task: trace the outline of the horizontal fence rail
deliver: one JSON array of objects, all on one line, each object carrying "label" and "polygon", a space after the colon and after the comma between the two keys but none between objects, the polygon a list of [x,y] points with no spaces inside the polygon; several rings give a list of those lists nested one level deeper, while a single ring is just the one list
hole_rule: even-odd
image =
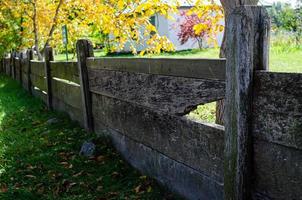
[{"label": "horizontal fence rail", "polygon": [[212,79],[225,80],[225,59],[185,59],[163,58],[111,58],[87,58],[87,65],[92,69],[104,69],[118,71],[129,72],[133,72],[158,75],[175,76],[191,78]]}]

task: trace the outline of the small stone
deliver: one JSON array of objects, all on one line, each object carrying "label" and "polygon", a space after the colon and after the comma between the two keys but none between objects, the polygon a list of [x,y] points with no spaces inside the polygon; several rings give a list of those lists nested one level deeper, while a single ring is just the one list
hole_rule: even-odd
[{"label": "small stone", "polygon": [[53,119],[49,119],[46,123],[50,125],[55,124],[59,122],[59,120],[55,118],[51,118]]},{"label": "small stone", "polygon": [[93,156],[94,153],[96,148],[95,144],[91,142],[84,142],[81,148],[80,155],[84,156],[89,157]]}]

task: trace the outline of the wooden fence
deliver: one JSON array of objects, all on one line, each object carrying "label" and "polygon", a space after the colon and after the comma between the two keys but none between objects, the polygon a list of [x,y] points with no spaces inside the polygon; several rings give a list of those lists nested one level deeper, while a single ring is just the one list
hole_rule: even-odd
[{"label": "wooden fence", "polygon": [[[26,53],[13,53],[11,57],[3,59],[0,70],[20,82],[29,92],[43,100],[49,108],[65,112],[89,131],[110,136],[114,145],[133,166],[156,179],[172,190],[189,199],[302,199],[302,74],[268,73],[268,58],[269,20],[264,9],[260,7],[240,7],[231,15],[229,23],[227,60],[221,59],[157,59],[135,58],[95,58],[89,41],[79,40],[77,44],[78,62],[53,62],[52,49],[48,47],[45,52],[45,62],[33,61],[31,49]],[[219,100],[226,97],[226,127],[198,122],[186,118],[185,114],[193,110],[199,105]]]}]

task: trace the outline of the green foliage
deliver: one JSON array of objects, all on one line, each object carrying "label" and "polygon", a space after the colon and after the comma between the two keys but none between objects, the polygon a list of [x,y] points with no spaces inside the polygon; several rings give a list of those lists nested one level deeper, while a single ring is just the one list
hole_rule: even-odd
[{"label": "green foliage", "polygon": [[[18,49],[22,44],[22,35],[19,33],[22,33],[22,28],[20,24],[21,24],[22,19],[15,19],[10,10],[6,9],[0,8],[0,54],[0,58],[4,56],[4,54],[8,52],[13,49]],[[2,4],[1,0],[0,1]]]},{"label": "green foliage", "polygon": [[297,43],[296,35],[286,31],[282,31],[282,30],[280,31],[276,31],[272,33],[271,38],[271,48],[273,52],[278,54],[287,53],[291,53],[297,51],[302,51],[302,45],[298,44]]},{"label": "green foliage", "polygon": [[[47,200],[62,199],[75,200],[114,199],[174,199],[176,198],[166,193],[156,185],[154,181],[147,177],[141,175],[127,164],[121,158],[111,146],[107,138],[101,137],[97,137],[84,131],[75,123],[70,121],[65,115],[58,113],[48,112],[41,101],[28,95],[17,83],[6,77],[0,75],[0,200],[7,200],[15,199],[22,200],[28,200],[43,199]],[[91,139],[97,146],[97,155],[88,159],[80,156],[78,153],[83,142]],[[51,124],[47,123],[48,119],[58,119],[57,123]]]},{"label": "green foliage", "polygon": [[270,13],[272,18],[273,25],[276,31],[277,30],[284,30],[290,32],[292,32],[295,36],[295,41],[296,45],[301,45],[302,29],[302,9],[301,5],[296,8],[291,7],[291,5],[287,4],[283,4],[279,2],[272,5],[274,6],[270,9]]}]

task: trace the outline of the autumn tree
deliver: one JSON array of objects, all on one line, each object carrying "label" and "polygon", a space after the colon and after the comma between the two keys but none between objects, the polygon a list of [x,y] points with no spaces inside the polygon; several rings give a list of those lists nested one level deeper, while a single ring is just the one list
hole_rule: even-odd
[{"label": "autumn tree", "polygon": [[71,41],[74,44],[76,40],[83,37],[88,38],[96,32],[101,33],[105,35],[109,35],[113,45],[109,48],[112,52],[123,48],[126,42],[130,42],[133,53],[136,53],[136,44],[146,43],[147,47],[142,53],[146,52],[151,53],[160,53],[162,50],[167,51],[173,50],[173,44],[164,36],[160,36],[157,32],[156,28],[151,24],[149,20],[152,15],[159,14],[169,18],[169,13],[176,12],[177,1],[172,1],[168,4],[163,0],[94,0],[22,0],[18,1],[12,0],[7,0],[5,5],[1,5],[14,12],[15,18],[22,18],[21,26],[23,30],[24,46],[28,47],[34,45],[39,58],[42,59],[41,53],[47,45],[57,46],[61,41],[61,25],[67,24]]},{"label": "autumn tree", "polygon": [[181,43],[182,44],[186,43],[189,39],[195,39],[198,43],[200,48],[202,48],[202,41],[207,39],[208,43],[216,45],[216,36],[218,32],[223,31],[223,25],[220,24],[220,22],[223,18],[223,14],[222,7],[216,4],[205,4],[199,5],[197,1],[197,4],[191,10],[181,12],[180,14],[182,18],[179,23],[180,30],[178,34],[178,37]]}]

